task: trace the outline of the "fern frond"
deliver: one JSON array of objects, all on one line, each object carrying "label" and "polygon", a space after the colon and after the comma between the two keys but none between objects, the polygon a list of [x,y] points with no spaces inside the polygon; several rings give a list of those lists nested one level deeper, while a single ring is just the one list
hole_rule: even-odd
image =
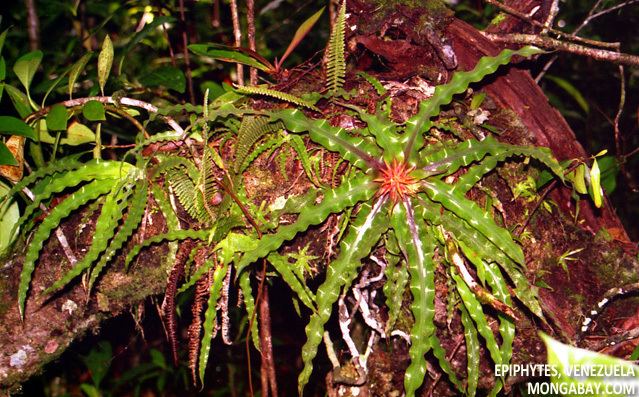
[{"label": "fern frond", "polygon": [[434,281],[435,265],[433,261],[433,255],[435,248],[435,242],[431,235],[425,231],[425,226],[418,216],[416,218],[410,201],[406,200],[403,204],[396,206],[391,217],[392,225],[408,265],[410,276],[410,289],[413,299],[411,306],[414,322],[411,329],[410,364],[406,371],[404,378],[404,385],[406,396],[413,397],[416,391],[423,383],[426,370],[426,363],[425,354],[432,348],[430,338],[435,333],[434,316],[434,309],[435,287]]},{"label": "fern frond", "polygon": [[385,297],[385,303],[389,310],[388,313],[388,318],[385,331],[390,334],[399,316],[407,283],[409,279],[408,269],[402,262],[399,267],[389,262],[385,270],[386,281],[383,286],[383,290]]},{"label": "fern frond", "polygon": [[39,168],[15,184],[7,193],[3,201],[3,204],[10,199],[14,195],[26,187],[40,179],[58,173],[63,173],[79,168],[85,164],[81,162],[74,156],[69,156],[57,161],[51,162],[44,166]]},{"label": "fern frond", "polygon": [[219,299],[220,299],[223,281],[228,270],[228,264],[223,264],[213,272],[213,282],[211,283],[203,327],[203,335],[201,340],[198,364],[200,382],[204,384],[204,374],[209,356],[214,325],[217,314],[217,304]]},{"label": "fern frond", "polygon": [[432,348],[433,354],[437,359],[439,365],[443,372],[447,375],[449,380],[457,389],[460,393],[464,393],[464,388],[461,381],[458,378],[451,365],[451,364],[446,355],[446,350],[442,346],[440,341],[435,332],[430,337],[430,344]]},{"label": "fern frond", "polygon": [[245,95],[258,95],[267,96],[273,98],[315,111],[320,113],[320,110],[311,103],[303,99],[291,94],[271,89],[264,86],[240,86],[236,88],[237,93],[238,92]]},{"label": "fern frond", "polygon": [[15,225],[11,235],[28,219],[44,200],[48,199],[55,193],[59,193],[68,188],[74,187],[84,182],[97,180],[118,179],[125,176],[134,167],[127,163],[115,161],[109,161],[95,160],[84,164],[79,168],[75,168],[62,174],[54,174],[51,179],[46,181],[46,185],[42,186],[41,192],[34,189],[36,195],[35,200],[26,207],[22,215]]},{"label": "fern frond", "polygon": [[499,366],[502,362],[502,355],[494,335],[488,324],[487,320],[479,302],[473,293],[460,276],[453,272],[452,276],[456,284],[457,291],[459,292],[462,301],[470,316],[476,324],[478,332],[483,338],[486,343],[486,346],[494,363]]},{"label": "fern frond", "polygon": [[281,122],[270,123],[268,117],[250,116],[245,116],[242,120],[235,145],[235,156],[234,171],[236,174],[241,172],[244,167],[243,166],[248,157],[253,147],[261,138],[270,133],[275,132],[284,127]]},{"label": "fern frond", "polygon": [[381,196],[372,208],[368,203],[362,205],[356,218],[350,226],[347,234],[340,244],[340,255],[327,267],[326,278],[316,293],[317,313],[312,314],[308,324],[304,329],[308,339],[302,348],[303,369],[298,378],[298,384],[299,396],[303,395],[303,390],[309,379],[313,369],[313,362],[321,342],[325,324],[329,320],[333,304],[337,301],[341,288],[348,288],[357,275],[357,272],[363,258],[370,253],[388,227],[388,217],[384,215],[383,209],[387,200],[387,196]]},{"label": "fern frond", "polygon": [[197,178],[194,182],[182,167],[175,167],[167,170],[167,175],[173,192],[184,209],[192,218],[204,222],[210,219],[209,215],[206,211],[204,206],[203,197],[199,192],[196,186]]},{"label": "fern frond", "polygon": [[300,162],[308,178],[314,185],[319,186],[320,184],[312,170],[311,161],[308,150],[301,137],[292,134],[288,136],[288,141],[291,147],[294,149],[297,154],[297,158]]},{"label": "fern frond", "polygon": [[272,253],[267,258],[269,262],[282,277],[292,291],[296,293],[302,303],[314,312],[316,310],[314,302],[315,300],[315,296],[312,292],[300,279],[294,272],[287,258],[276,253]]},{"label": "fern frond", "polygon": [[404,158],[411,163],[414,162],[414,157],[423,144],[423,133],[429,130],[432,125],[430,119],[439,113],[441,107],[450,103],[454,95],[462,93],[467,90],[470,84],[477,82],[496,71],[499,66],[509,63],[513,56],[518,55],[527,57],[544,52],[536,47],[526,46],[516,51],[506,49],[496,56],[492,57],[482,57],[471,71],[455,73],[450,82],[436,87],[435,91],[432,97],[427,100],[422,102],[418,114],[406,122],[405,143]]},{"label": "fern frond", "polygon": [[208,237],[211,231],[206,229],[200,230],[187,229],[185,230],[174,230],[164,233],[156,235],[133,247],[125,259],[125,268],[128,268],[133,259],[137,256],[142,249],[161,242],[168,241],[179,241],[187,239],[202,240],[206,240]]},{"label": "fern frond", "polygon": [[[113,239],[104,253],[100,256],[100,260],[92,270],[89,279],[88,288],[89,292],[103,269],[134,233],[141,221],[146,209],[148,190],[148,183],[147,179],[143,177],[135,185],[133,195],[130,201],[129,209],[126,218],[117,234]],[[125,200],[124,204],[128,204]]]},{"label": "fern frond", "polygon": [[324,193],[324,198],[321,203],[303,208],[300,213],[297,219],[293,224],[282,226],[278,229],[276,233],[263,236],[258,245],[253,251],[245,253],[237,266],[238,275],[248,265],[266,256],[271,252],[279,248],[284,242],[292,239],[299,233],[307,230],[310,226],[319,224],[325,220],[331,213],[339,212],[360,202],[371,198],[375,191],[375,184],[371,182],[369,178],[360,176],[346,182],[335,189],[329,190]]},{"label": "fern frond", "polygon": [[257,318],[255,314],[255,300],[253,296],[253,292],[250,281],[250,272],[246,271],[239,273],[238,280],[240,288],[242,292],[243,301],[247,312],[247,317],[249,322],[254,319],[250,330],[252,342],[255,348],[259,351],[261,350],[258,326],[258,321],[254,320]]},{"label": "fern frond", "polygon": [[345,42],[346,12],[346,0],[343,0],[341,5],[330,35],[327,51],[327,62],[326,69],[327,71],[326,84],[329,94],[334,95],[342,86],[344,82],[346,66],[345,57]]},{"label": "fern frond", "polygon": [[103,181],[95,181],[83,186],[51,210],[35,233],[27,249],[20,277],[20,282],[18,292],[18,304],[21,316],[23,316],[25,303],[33,271],[40,252],[44,243],[49,237],[52,231],[59,226],[60,222],[74,211],[91,201],[111,191],[116,182],[115,180],[105,180]]},{"label": "fern frond", "polygon": [[258,157],[264,153],[267,153],[267,156],[280,146],[285,142],[285,137],[281,136],[276,136],[259,145],[253,150],[249,153],[240,166],[237,172],[239,174],[245,171]]},{"label": "fern frond", "polygon": [[299,109],[287,109],[271,114],[271,120],[282,120],[289,131],[297,133],[308,132],[311,139],[329,150],[337,152],[355,166],[367,172],[381,165],[378,159],[381,154],[379,147],[374,143],[368,140],[350,135],[345,129],[331,126],[328,121],[323,119],[315,120],[308,119]]},{"label": "fern frond", "polygon": [[386,88],[384,87],[378,79],[371,75],[365,72],[361,71],[357,72],[358,76],[363,78],[375,89],[376,93],[380,96],[384,96],[387,92]]},{"label": "fern frond", "polygon": [[464,305],[460,305],[461,317],[461,321],[463,326],[467,353],[467,382],[466,395],[469,397],[475,397],[479,378],[480,354],[480,347],[476,328],[467,310]]},{"label": "fern frond", "polygon": [[83,258],[80,260],[65,274],[44,291],[45,295],[58,290],[67,284],[91,266],[104,252],[107,248],[109,242],[114,235],[117,227],[124,214],[124,210],[128,204],[128,199],[132,192],[133,184],[127,181],[122,181],[115,186],[106,198],[97,221],[91,245]]},{"label": "fern frond", "polygon": [[430,180],[422,183],[423,189],[433,201],[439,202],[447,209],[466,221],[471,226],[476,229],[487,238],[507,255],[516,262],[523,265],[525,261],[523,252],[520,246],[515,243],[507,230],[500,227],[496,224],[488,212],[484,211],[474,202],[455,192],[454,188],[438,180]]}]

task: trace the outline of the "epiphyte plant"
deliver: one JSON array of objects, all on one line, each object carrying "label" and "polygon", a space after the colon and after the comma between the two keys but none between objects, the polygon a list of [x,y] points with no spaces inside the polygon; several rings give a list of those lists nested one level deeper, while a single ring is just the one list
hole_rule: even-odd
[{"label": "epiphyte plant", "polygon": [[[276,110],[269,115],[273,122],[282,122],[290,133],[307,133],[314,142],[329,150],[337,152],[354,167],[338,188],[323,191],[317,204],[303,208],[296,221],[262,237],[251,252],[244,253],[237,266],[238,274],[247,271],[249,265],[277,250],[282,244],[314,225],[321,224],[331,213],[340,213],[354,207],[356,214],[340,243],[339,255],[327,266],[326,278],[316,291],[309,323],[306,327],[307,340],[301,351],[304,367],[298,378],[300,396],[313,370],[313,362],[324,334],[324,327],[342,290],[347,290],[358,275],[361,264],[382,241],[395,241],[410,275],[411,307],[414,320],[410,333],[410,363],[404,381],[406,396],[413,396],[423,382],[426,369],[426,354],[431,350],[453,384],[463,393],[474,396],[478,375],[478,359],[468,359],[469,380],[465,389],[452,370],[437,336],[434,323],[435,270],[440,264],[449,263],[448,271],[462,304],[460,308],[466,335],[469,356],[478,352],[477,334],[481,335],[493,361],[498,364],[509,363],[514,335],[512,303],[503,270],[514,285],[514,295],[536,315],[543,316],[534,292],[519,267],[525,264],[523,252],[508,230],[497,225],[489,213],[465,197],[466,193],[501,161],[514,156],[532,157],[549,168],[562,179],[563,171],[548,149],[500,143],[491,137],[481,140],[467,140],[460,143],[445,142],[424,146],[424,136],[432,126],[431,119],[439,113],[440,107],[450,103],[454,95],[466,91],[469,85],[492,73],[516,55],[530,56],[541,51],[533,47],[525,47],[517,51],[505,50],[496,57],[483,57],[472,71],[456,73],[448,84],[437,87],[433,96],[421,104],[419,112],[402,126],[392,121],[386,111],[380,110],[374,116],[354,108],[367,127],[351,130],[331,126],[326,119],[310,119],[297,109]],[[489,304],[500,311],[501,346],[488,326],[481,303]],[[466,266],[468,260],[474,265],[481,283],[490,287],[492,294],[473,280]],[[467,170],[451,184],[444,181],[462,169]],[[397,312],[397,300],[386,298],[392,312]],[[498,380],[493,393],[500,391],[502,381]]]}]

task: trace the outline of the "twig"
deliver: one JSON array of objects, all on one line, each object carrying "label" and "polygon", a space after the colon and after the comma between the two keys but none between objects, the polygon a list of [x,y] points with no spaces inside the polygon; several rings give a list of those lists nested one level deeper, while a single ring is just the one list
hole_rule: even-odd
[{"label": "twig", "polygon": [[[239,19],[238,11],[237,0],[232,0],[230,1],[232,20],[233,29],[234,37],[234,47],[241,47],[241,29]],[[244,79],[243,68],[242,64],[237,63],[237,80],[239,85],[244,86]]]},{"label": "twig", "polygon": [[218,308],[220,308],[221,312],[221,334],[223,342],[227,345],[232,345],[233,341],[230,337],[229,327],[230,321],[228,312],[229,292],[232,276],[232,267],[230,267],[224,280],[221,294],[221,298],[218,304]]},{"label": "twig", "polygon": [[629,0],[609,8],[596,13],[592,13],[598,6],[601,2],[600,0],[593,8],[589,14],[579,27],[572,33],[576,34],[577,33],[593,20],[599,17],[627,6],[638,2],[639,0]]},{"label": "twig", "polygon": [[[255,7],[254,0],[247,0],[247,34],[249,49],[256,52],[255,33]],[[256,85],[258,81],[257,69],[251,67],[249,68],[250,78],[250,85]]]},{"label": "twig", "polygon": [[557,50],[589,57],[593,59],[632,66],[639,66],[639,56],[584,46],[578,44],[566,42],[548,37],[544,37],[531,34],[496,34],[481,32],[485,37],[492,41],[516,44],[534,45],[543,48],[551,50]]},{"label": "twig", "polygon": [[533,19],[528,15],[496,0],[486,0],[486,3],[490,4],[502,10],[507,13],[533,25],[556,35],[557,37],[598,47],[615,49],[619,49],[619,43],[611,43],[588,39],[577,36],[573,33],[571,34],[552,28],[552,25],[547,26],[538,21]]},{"label": "twig", "polygon": [[[116,99],[110,96],[97,96],[91,97],[78,98],[65,101],[58,104],[67,107],[72,107],[81,106],[90,101],[97,101],[104,104],[112,104],[118,106],[121,104],[123,105],[141,108],[151,113],[158,114],[159,109],[155,106],[147,102],[136,99],[126,97],[118,98]],[[185,131],[174,119],[169,116],[159,115],[175,132],[185,136]],[[53,105],[42,108],[26,117],[25,122],[29,122],[42,117],[50,111]]]},{"label": "twig", "polygon": [[188,44],[187,25],[186,21],[184,4],[184,0],[179,0],[179,7],[180,19],[182,31],[182,40],[183,54],[185,63],[187,86],[189,97],[191,103],[195,104],[195,100],[193,84],[190,62],[190,58],[188,48]]},{"label": "twig", "polygon": [[545,27],[544,28],[541,33],[545,35],[548,30],[552,29],[553,24],[556,17],[559,11],[559,0],[552,0],[551,6],[546,19],[543,25]]},{"label": "twig", "polygon": [[[601,11],[597,13],[594,12],[601,4],[603,0],[598,0],[595,4],[590,10],[587,16],[584,20],[572,33],[571,37],[578,37],[577,34],[589,23],[594,19],[613,11],[621,8],[636,2],[639,0],[630,0],[622,3],[616,6]],[[556,60],[558,56],[553,56],[544,66],[539,74],[535,77],[535,81],[538,83],[545,74]],[[613,48],[619,49],[618,43],[610,43],[613,44],[617,44],[617,47]]]},{"label": "twig", "polygon": [[[623,65],[619,65],[620,83],[620,95],[618,109],[613,123],[614,127],[614,131],[615,145],[616,155],[619,157],[623,156],[623,151],[621,139],[621,135],[619,125],[620,119],[623,112],[625,101],[626,94],[625,91],[625,73]],[[623,163],[621,165],[623,168]]]}]

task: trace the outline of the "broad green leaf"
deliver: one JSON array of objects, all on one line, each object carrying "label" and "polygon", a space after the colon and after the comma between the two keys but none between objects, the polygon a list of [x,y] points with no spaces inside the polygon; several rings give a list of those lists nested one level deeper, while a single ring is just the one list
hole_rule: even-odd
[{"label": "broad green leaf", "polygon": [[82,110],[84,116],[87,120],[92,121],[102,121],[106,120],[105,113],[104,105],[98,101],[92,100],[85,103]]},{"label": "broad green leaf", "polygon": [[19,116],[24,119],[30,114],[32,110],[27,97],[22,91],[15,87],[9,84],[5,84],[5,89],[11,100]]},{"label": "broad green leaf", "polygon": [[69,98],[72,98],[73,89],[76,81],[93,55],[94,53],[90,52],[83,55],[71,68],[69,73],[68,88]]},{"label": "broad green leaf", "polygon": [[606,156],[599,158],[598,163],[600,169],[601,179],[601,185],[606,194],[612,194],[615,190],[617,185],[616,181],[620,168],[619,163],[615,156]]},{"label": "broad green leaf", "polygon": [[98,80],[100,88],[102,95],[104,95],[104,88],[108,79],[112,65],[114,53],[113,45],[109,36],[110,35],[106,35],[102,45],[102,48],[99,54],[98,59]]},{"label": "broad green leaf", "polygon": [[602,199],[603,195],[601,187],[601,176],[600,171],[596,157],[593,161],[593,164],[590,170],[590,186],[591,188],[590,193],[594,203],[597,208],[601,208],[602,204]]},{"label": "broad green leaf", "polygon": [[150,73],[143,75],[140,79],[140,83],[148,87],[162,86],[176,91],[180,93],[184,93],[186,86],[186,80],[184,74],[180,69],[170,66],[164,66],[150,72]]},{"label": "broad green leaf", "polygon": [[580,164],[576,169],[574,173],[574,177],[573,181],[572,181],[576,191],[581,194],[586,194],[587,190],[585,182],[585,164]]},{"label": "broad green leaf", "polygon": [[46,122],[48,130],[59,131],[66,130],[67,128],[68,113],[66,107],[59,104],[55,104],[48,113],[46,117]]},{"label": "broad green leaf", "polygon": [[0,53],[2,53],[3,46],[9,29],[6,29],[6,30],[1,33],[3,34],[0,34]]},{"label": "broad green leaf", "polygon": [[6,133],[10,135],[18,135],[27,137],[35,140],[36,136],[33,128],[20,119],[10,116],[0,116],[0,133]]},{"label": "broad green leaf", "polygon": [[17,76],[20,81],[25,88],[28,97],[30,98],[29,91],[31,83],[36,72],[39,66],[42,59],[43,55],[42,51],[37,50],[24,55],[18,59],[14,65],[13,71]]},{"label": "broad green leaf", "polygon": [[[5,196],[9,190],[9,187],[0,181],[0,255],[2,255],[9,246],[13,240],[18,235],[18,231],[11,233],[14,225],[20,217],[18,205],[16,202],[10,201],[5,201]],[[0,150],[4,145],[5,144],[0,144]],[[0,157],[2,156],[0,152]]]},{"label": "broad green leaf", "polygon": [[[11,152],[7,147],[4,142],[3,143],[0,139],[0,165],[9,165],[14,166],[19,165]],[[0,214],[2,213],[1,211]]]},{"label": "broad green leaf", "polygon": [[249,52],[248,54],[240,51],[249,51],[236,48],[211,43],[209,44],[192,44],[187,47],[195,54],[226,62],[239,63],[267,72],[274,71],[275,67],[267,60],[255,53]]},{"label": "broad green leaf", "polygon": [[[595,392],[588,395],[607,396],[621,396],[634,395],[637,390],[639,379],[639,366],[634,365],[630,362],[614,357],[564,344],[541,332],[540,337],[545,343],[548,356],[548,364],[556,373],[551,377],[553,383],[567,391],[562,395],[571,396],[586,395],[585,393],[579,393],[579,388],[587,388]],[[595,376],[599,372],[608,372],[620,374],[618,376]],[[581,374],[577,374],[575,370],[580,370]],[[628,385],[628,389],[622,387]],[[586,373],[591,370],[591,374]]]},{"label": "broad green leaf", "polygon": [[0,56],[0,81],[4,81],[6,77],[6,64],[4,59],[5,58]]},{"label": "broad green leaf", "polygon": [[69,145],[74,146],[92,142],[96,141],[95,140],[95,133],[85,125],[78,122],[72,122],[67,131],[67,136],[60,141],[61,144]]},{"label": "broad green leaf", "polygon": [[277,63],[279,67],[309,32],[317,21],[323,12],[325,7],[322,7],[321,9],[310,17],[300,25],[285,52]]}]

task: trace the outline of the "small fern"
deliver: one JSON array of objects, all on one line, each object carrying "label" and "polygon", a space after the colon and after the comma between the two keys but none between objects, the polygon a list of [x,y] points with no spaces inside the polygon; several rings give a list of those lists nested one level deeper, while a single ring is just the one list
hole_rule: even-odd
[{"label": "small fern", "polygon": [[256,143],[263,137],[268,134],[276,131],[282,128],[281,123],[269,123],[268,117],[250,116],[245,116],[242,120],[240,128],[237,135],[237,139],[235,145],[235,155],[234,172],[239,173],[245,169],[245,162],[251,153],[251,150]]},{"label": "small fern", "polygon": [[258,95],[265,96],[273,98],[315,111],[319,113],[319,109],[313,104],[305,100],[294,95],[271,89],[264,86],[241,86],[236,88],[236,92],[246,95]]},{"label": "small fern", "polygon": [[346,0],[342,0],[334,25],[333,25],[327,49],[326,78],[326,86],[330,95],[334,95],[342,86],[344,82],[346,68],[345,55],[345,39],[346,17]]}]

